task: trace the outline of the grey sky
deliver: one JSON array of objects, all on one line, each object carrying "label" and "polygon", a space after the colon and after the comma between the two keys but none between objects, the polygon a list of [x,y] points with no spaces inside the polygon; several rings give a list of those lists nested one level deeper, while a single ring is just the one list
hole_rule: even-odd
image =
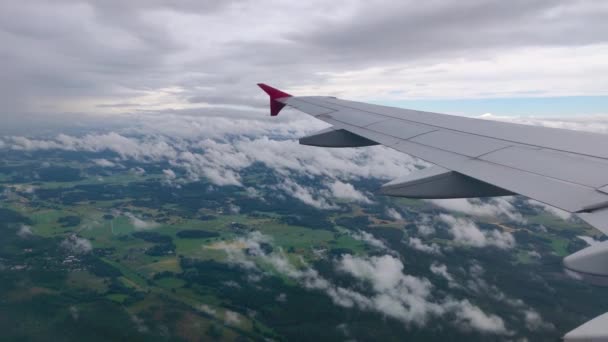
[{"label": "grey sky", "polygon": [[604,1],[526,1],[522,0],[412,1],[326,1],[288,2],[275,0],[253,1],[156,1],[31,0],[18,2],[8,1],[0,3],[1,83],[0,87],[1,117],[20,120],[34,114],[53,116],[65,112],[93,114],[159,110],[204,111],[211,107],[260,108],[266,100],[254,84],[264,81],[301,94],[331,94],[353,98],[389,99],[420,98],[467,98],[485,96],[489,90],[500,96],[525,93],[549,96],[578,95],[606,95],[608,88],[608,28],[608,4]]}]

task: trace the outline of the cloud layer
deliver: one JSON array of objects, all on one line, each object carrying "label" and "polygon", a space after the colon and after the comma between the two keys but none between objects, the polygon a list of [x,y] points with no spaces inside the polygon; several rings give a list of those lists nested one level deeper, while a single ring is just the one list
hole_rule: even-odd
[{"label": "cloud layer", "polygon": [[552,96],[559,95],[606,95],[608,43],[605,36],[607,7],[603,1],[523,1],[477,0],[465,2],[420,1],[356,1],[340,0],[329,3],[319,0],[302,3],[265,1],[118,1],[64,0],[53,2],[34,0],[26,2],[3,2],[0,6],[0,40],[7,46],[0,71],[5,81],[0,87],[1,117],[26,124],[50,116],[61,121],[60,113],[113,113],[158,111],[260,108],[267,100],[253,85],[265,80],[301,94],[323,93],[356,98],[390,99],[444,97]]},{"label": "cloud layer", "polygon": [[[483,333],[503,335],[513,334],[506,327],[504,321],[499,316],[485,312],[465,299],[460,300],[435,294],[434,287],[428,279],[406,274],[404,265],[397,257],[387,254],[380,256],[362,257],[346,254],[334,261],[335,271],[351,276],[354,280],[353,287],[344,287],[331,282],[301,260],[302,267],[295,266],[280,248],[268,254],[261,247],[261,243],[272,243],[272,238],[256,231],[244,237],[237,238],[234,242],[222,244],[222,248],[226,251],[231,261],[252,272],[264,273],[257,263],[269,265],[275,271],[296,281],[302,286],[311,290],[324,292],[337,305],[349,308],[375,312],[402,322],[425,327],[432,318],[443,317],[454,317],[450,323],[465,331],[473,330]],[[436,267],[443,276],[447,275],[447,270],[440,266]],[[367,292],[361,292],[357,289],[364,285],[371,290]]]}]

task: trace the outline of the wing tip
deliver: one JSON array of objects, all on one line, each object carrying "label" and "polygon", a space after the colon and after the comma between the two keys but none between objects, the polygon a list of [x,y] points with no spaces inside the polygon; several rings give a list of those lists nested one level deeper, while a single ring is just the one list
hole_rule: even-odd
[{"label": "wing tip", "polygon": [[257,85],[269,95],[272,100],[285,97],[292,97],[292,95],[270,86],[264,83],[258,83]]},{"label": "wing tip", "polygon": [[282,98],[291,97],[293,96],[280,90],[272,87],[264,83],[258,83],[257,85],[265,92],[269,95],[270,99],[270,106],[271,116],[277,116],[281,110],[285,105],[284,103],[277,101],[277,99]]}]

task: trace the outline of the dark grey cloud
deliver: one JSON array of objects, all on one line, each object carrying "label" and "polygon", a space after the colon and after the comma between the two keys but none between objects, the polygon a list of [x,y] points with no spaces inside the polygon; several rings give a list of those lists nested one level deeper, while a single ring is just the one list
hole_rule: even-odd
[{"label": "dark grey cloud", "polygon": [[[66,104],[78,109],[132,111],[164,101],[179,101],[185,105],[205,104],[259,107],[265,105],[265,97],[254,85],[262,81],[285,87],[300,85],[327,85],[328,79],[324,72],[343,72],[383,66],[385,77],[392,75],[391,63],[421,64],[440,61],[448,62],[456,58],[481,58],[499,55],[512,48],[552,46],[563,47],[606,43],[608,5],[602,1],[523,1],[478,0],[462,1],[337,1],[331,4],[314,1],[305,4],[253,1],[138,0],[130,1],[59,0],[55,1],[32,0],[24,2],[0,2],[0,40],[4,48],[0,50],[2,82],[0,86],[1,117],[19,121],[28,113],[59,113],[66,110]],[[140,98],[167,88],[177,88],[170,99],[156,98],[144,103]]]},{"label": "dark grey cloud", "polygon": [[328,19],[314,24],[309,31],[293,32],[288,35],[292,46],[299,46],[299,52],[308,49],[310,54],[324,57],[328,61],[336,63],[350,62],[370,65],[389,60],[410,61],[425,57],[445,58],[447,56],[464,55],[496,48],[551,45],[560,46],[581,45],[606,42],[607,38],[603,32],[608,32],[608,7],[604,1],[565,1],[543,0],[534,1],[518,0],[509,1],[493,0],[471,0],[467,1],[371,1],[362,6],[350,16],[337,19]]},{"label": "dark grey cloud", "polygon": [[[85,96],[107,96],[125,92],[125,88],[135,88],[139,86],[158,86],[162,84],[154,81],[154,76],[162,62],[163,57],[176,47],[165,34],[164,38],[151,24],[133,24],[127,27],[108,22],[98,16],[96,10],[85,4],[76,4],[41,2],[32,1],[24,5],[7,1],[0,6],[0,38],[9,48],[3,52],[3,61],[0,68],[5,86],[13,89],[11,96],[2,95],[2,100],[14,98],[24,101],[42,101],[45,97],[60,98],[77,98]],[[158,38],[153,40],[147,39],[141,34],[153,31]],[[4,106],[3,112],[11,108]],[[138,22],[135,17],[132,22]]]}]

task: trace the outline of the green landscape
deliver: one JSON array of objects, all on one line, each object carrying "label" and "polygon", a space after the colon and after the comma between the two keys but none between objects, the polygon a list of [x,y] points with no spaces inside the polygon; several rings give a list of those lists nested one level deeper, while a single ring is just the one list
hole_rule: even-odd
[{"label": "green landscape", "polygon": [[[488,340],[516,339],[556,340],[567,331],[606,310],[608,292],[567,277],[561,269],[561,258],[586,246],[578,235],[600,238],[596,232],[582,223],[572,220],[564,221],[544,211],[533,210],[523,199],[514,199],[514,205],[527,219],[525,223],[493,217],[475,217],[479,230],[513,235],[515,246],[478,248],[458,242],[451,236],[445,222],[431,220],[435,234],[422,236],[417,228],[425,218],[439,217],[445,210],[431,202],[374,196],[372,203],[341,201],[336,208],[320,210],[289,196],[266,192],[251,195],[238,186],[214,186],[204,179],[178,185],[168,184],[162,171],[170,165],[124,161],[120,167],[100,167],[89,160],[115,156],[110,153],[54,151],[35,152],[7,151],[0,165],[0,227],[2,231],[0,242],[0,325],[5,340],[175,340],[180,341],[225,340],[229,341],[286,340],[461,340],[473,337]],[[462,327],[459,309],[433,309],[424,321],[407,321],[362,304],[338,295],[350,291],[370,298],[377,295],[373,281],[366,282],[339,268],[348,261],[399,260],[406,274],[426,279],[433,292],[425,297],[431,307],[469,303],[505,324],[504,330],[475,330],[472,318],[467,329]],[[266,189],[259,184],[275,182],[272,170],[256,164],[242,171],[245,186]],[[371,179],[360,181],[357,187],[373,191],[382,181]],[[438,262],[449,270],[448,274],[432,271]],[[427,250],[413,248],[412,238],[422,241]],[[387,215],[386,207],[397,208],[400,215]],[[467,219],[462,213],[452,212],[452,220]],[[301,179],[313,187],[318,179]],[[537,315],[543,318],[531,319],[525,315]],[[145,167],[145,174],[133,171]]]}]

